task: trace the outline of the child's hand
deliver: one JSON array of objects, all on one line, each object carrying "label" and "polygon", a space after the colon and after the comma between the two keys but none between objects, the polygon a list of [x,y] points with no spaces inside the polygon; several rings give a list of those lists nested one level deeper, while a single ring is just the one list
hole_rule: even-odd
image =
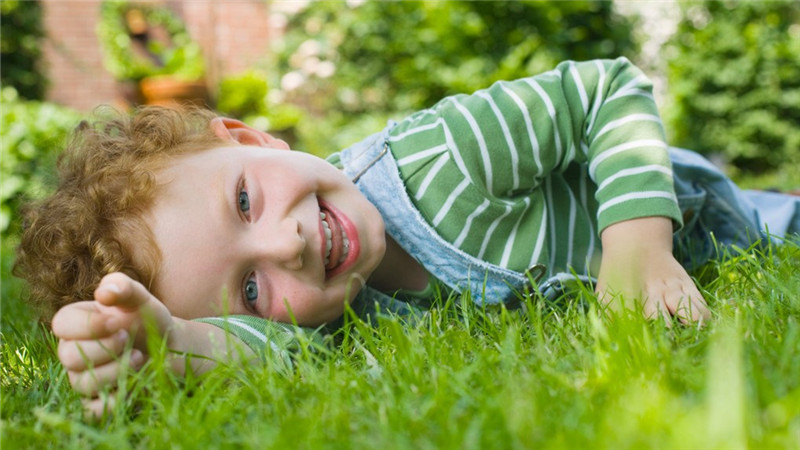
[{"label": "child's hand", "polygon": [[[104,277],[94,294],[95,300],[74,303],[61,308],[52,320],[52,330],[59,339],[58,356],[66,370],[72,387],[87,398],[84,403],[87,410],[98,417],[113,406],[113,395],[106,400],[97,397],[105,387],[115,388],[120,373],[124,370],[138,370],[146,360],[147,350],[144,320],[151,322],[162,337],[167,337],[173,323],[173,318],[165,306],[149,293],[144,286],[121,273],[113,273]],[[132,347],[129,356],[124,354],[127,347]]]},{"label": "child's hand", "polygon": [[672,253],[672,225],[669,219],[661,217],[649,217],[616,223],[606,228],[602,234],[603,254],[596,292],[601,302],[617,306],[620,299],[626,302],[625,307],[631,308],[635,306],[627,302],[635,299],[642,302],[643,313],[649,318],[661,317],[670,324],[672,315],[685,323],[708,320],[710,315],[706,302],[686,271],[675,259]]}]

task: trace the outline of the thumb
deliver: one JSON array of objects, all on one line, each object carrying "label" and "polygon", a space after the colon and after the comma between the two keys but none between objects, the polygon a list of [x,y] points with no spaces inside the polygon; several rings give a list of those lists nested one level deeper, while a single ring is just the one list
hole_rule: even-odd
[{"label": "thumb", "polygon": [[152,300],[157,301],[143,285],[122,272],[116,272],[105,275],[94,292],[94,297],[101,305],[112,307],[117,307],[128,312],[132,312],[137,310]]},{"label": "thumb", "polygon": [[149,292],[147,288],[139,282],[122,273],[117,272],[106,275],[101,281],[95,292],[95,298],[104,308],[116,310],[122,314],[112,314],[106,323],[107,328],[113,330],[126,328],[136,338],[137,348],[143,349],[142,330],[141,325],[146,322],[152,323],[160,334],[166,333],[172,326],[172,317],[165,305]]}]

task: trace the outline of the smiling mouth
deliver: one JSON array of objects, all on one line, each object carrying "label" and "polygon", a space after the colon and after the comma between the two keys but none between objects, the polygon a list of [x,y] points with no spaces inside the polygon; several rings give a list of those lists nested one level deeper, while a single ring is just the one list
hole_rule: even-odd
[{"label": "smiling mouth", "polygon": [[329,272],[335,269],[346,260],[350,250],[350,241],[345,233],[344,228],[328,210],[320,209],[319,215],[325,240],[324,245],[324,259],[323,259],[325,270]]}]

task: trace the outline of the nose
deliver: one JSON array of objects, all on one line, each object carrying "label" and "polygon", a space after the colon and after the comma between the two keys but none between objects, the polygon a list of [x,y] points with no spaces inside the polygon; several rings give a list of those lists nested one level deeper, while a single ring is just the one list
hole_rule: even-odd
[{"label": "nose", "polygon": [[261,233],[256,237],[260,242],[257,247],[259,250],[259,256],[265,258],[272,263],[291,270],[298,270],[302,268],[304,263],[303,258],[306,245],[306,241],[302,233],[301,223],[293,217],[285,217],[272,228],[271,232]]}]

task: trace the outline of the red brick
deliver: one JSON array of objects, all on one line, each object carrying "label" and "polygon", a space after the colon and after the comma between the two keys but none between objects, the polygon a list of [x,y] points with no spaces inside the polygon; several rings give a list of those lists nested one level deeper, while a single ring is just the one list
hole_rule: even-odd
[{"label": "red brick", "polygon": [[[116,80],[103,68],[102,54],[95,30],[99,17],[100,0],[43,0],[43,20],[47,36],[43,48],[45,68],[51,84],[46,96],[48,100],[81,110],[88,111],[100,104],[116,103],[119,97]],[[268,3],[262,0],[205,1],[191,0],[172,0],[154,3],[166,4],[184,18],[190,33],[203,49],[207,64],[207,79],[212,90],[224,76],[240,72],[256,64],[268,55],[271,33],[268,23],[269,13]]]}]

